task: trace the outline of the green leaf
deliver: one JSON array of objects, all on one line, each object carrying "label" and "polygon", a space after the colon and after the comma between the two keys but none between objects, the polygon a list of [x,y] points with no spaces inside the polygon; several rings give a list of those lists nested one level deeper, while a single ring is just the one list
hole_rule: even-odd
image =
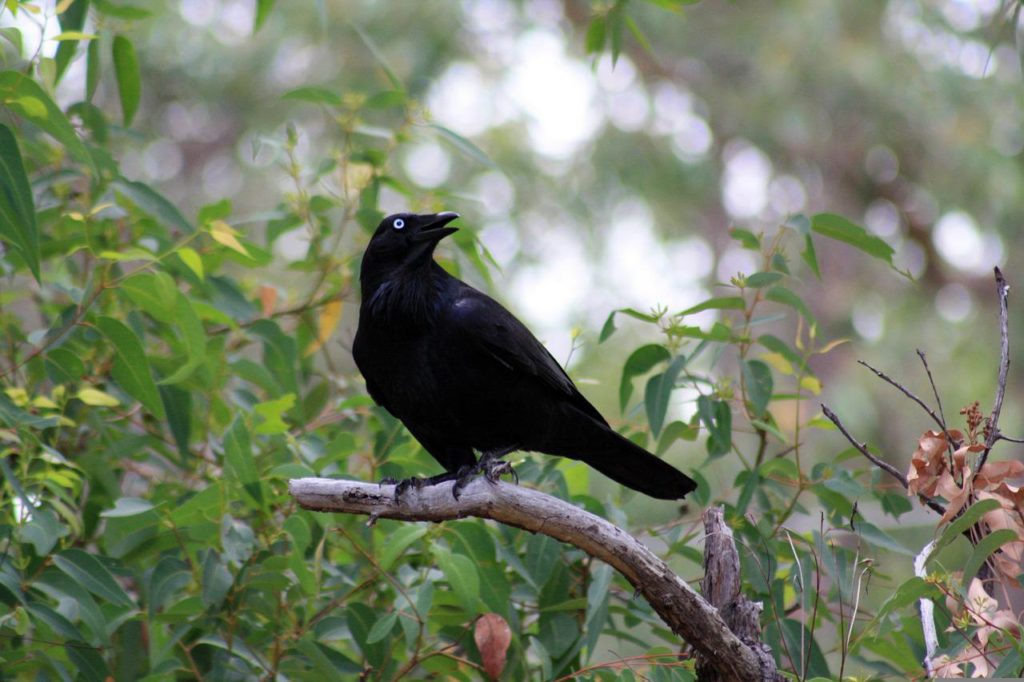
[{"label": "green leaf", "polygon": [[769,350],[782,356],[796,368],[802,370],[804,367],[805,361],[803,357],[782,340],[774,336],[766,334],[761,336],[757,339],[757,342]]},{"label": "green leaf", "polygon": [[783,304],[793,308],[799,312],[809,324],[816,324],[816,319],[813,314],[801,298],[791,290],[781,285],[777,285],[769,289],[765,295],[768,300]]},{"label": "green leaf", "polygon": [[768,404],[771,399],[773,390],[773,379],[771,370],[767,364],[758,360],[746,360],[743,365],[743,374],[747,396],[751,403],[754,415],[759,417],[765,414]]},{"label": "green leaf", "polygon": [[401,526],[388,536],[387,540],[377,554],[377,561],[382,570],[388,571],[405,550],[428,532],[428,526],[406,524]]},{"label": "green leaf", "polygon": [[667,412],[670,397],[679,374],[685,366],[687,361],[684,355],[679,355],[671,362],[666,371],[650,378],[645,386],[645,409],[652,434],[656,439],[661,431]]},{"label": "green leaf", "polygon": [[849,244],[869,255],[884,261],[891,266],[894,249],[883,240],[869,233],[862,227],[853,223],[842,216],[826,213],[820,213],[811,218],[811,229],[815,232],[829,238]]},{"label": "green leaf", "polygon": [[296,399],[295,394],[289,393],[276,400],[261,402],[254,406],[253,411],[262,419],[255,429],[255,433],[263,435],[274,435],[286,433],[289,425],[283,420],[283,415],[294,406]]},{"label": "green leaf", "polygon": [[606,32],[607,24],[604,16],[598,15],[593,18],[588,26],[585,37],[585,50],[587,54],[593,54],[602,52],[606,41]]},{"label": "green leaf", "polygon": [[467,158],[487,167],[494,168],[498,166],[478,147],[466,138],[443,126],[431,123],[427,125],[438,132],[442,140],[448,143]]},{"label": "green leaf", "polygon": [[91,102],[98,86],[102,70],[102,59],[100,49],[100,41],[95,40],[88,43],[86,55],[86,69],[85,98],[86,102]]},{"label": "green leaf", "polygon": [[624,10],[627,0],[617,0],[615,4],[607,14],[607,21],[610,32],[610,41],[613,68],[614,67],[621,53],[624,24]]},{"label": "green leaf", "polygon": [[587,602],[585,622],[583,629],[588,660],[593,657],[596,652],[598,640],[603,633],[609,617],[609,589],[613,575],[613,571],[609,565],[602,562],[596,564],[591,572],[590,583],[587,587]]},{"label": "green leaf", "polygon": [[253,32],[254,36],[258,32],[266,20],[273,8],[276,0],[257,0],[256,10],[254,19]]},{"label": "green leaf", "polygon": [[985,499],[977,502],[969,507],[946,527],[933,549],[931,555],[933,557],[937,556],[940,551],[962,535],[962,533],[972,526],[985,514],[1001,507],[999,501],[992,499]]},{"label": "green leaf", "polygon": [[671,357],[670,353],[665,347],[658,344],[649,344],[639,348],[630,355],[623,368],[619,390],[620,410],[624,412],[633,390],[632,379],[651,370],[657,363],[670,361]]},{"label": "green leaf", "polygon": [[0,75],[0,99],[10,110],[29,121],[61,143],[73,158],[85,165],[95,174],[96,168],[92,157],[65,115],[38,83],[27,75],[17,71],[2,71]]},{"label": "green leaf", "polygon": [[237,415],[229,428],[224,439],[225,458],[229,474],[239,481],[248,495],[260,506],[264,505],[264,497],[261,483],[253,455],[250,434],[241,415]]},{"label": "green leaf", "polygon": [[41,282],[40,277],[40,251],[38,229],[33,195],[14,134],[6,125],[0,124],[0,237],[9,242],[21,255],[37,282]]},{"label": "green leaf", "polygon": [[51,510],[39,507],[34,507],[31,513],[31,519],[20,528],[19,533],[20,540],[33,545],[37,556],[44,557],[48,555],[61,537],[65,536],[70,532],[59,521],[56,515]]},{"label": "green leaf", "polygon": [[[80,32],[83,27],[89,4],[89,0],[75,0],[59,17],[59,22],[62,33]],[[78,40],[67,40],[61,42],[55,55],[55,83],[59,82],[76,51],[78,44]]]},{"label": "green leaf", "polygon": [[704,301],[679,313],[680,316],[685,316],[711,309],[726,309],[743,310],[745,307],[745,300],[741,297],[716,297]]},{"label": "green leaf", "polygon": [[882,605],[874,620],[880,620],[890,613],[908,606],[926,595],[933,599],[941,594],[936,586],[929,583],[923,579],[915,576],[902,583],[897,589]]},{"label": "green leaf", "polygon": [[129,606],[133,604],[132,600],[103,564],[98,561],[94,556],[80,549],[72,548],[51,557],[54,565],[70,578],[93,594],[114,604],[122,606]]},{"label": "green leaf", "polygon": [[202,566],[202,576],[201,595],[203,604],[209,607],[219,606],[226,596],[233,583],[233,576],[216,551],[211,549],[206,552]]},{"label": "green leaf", "polygon": [[398,616],[398,611],[393,611],[382,616],[374,623],[369,632],[366,639],[366,644],[373,644],[382,640],[389,636],[397,622]]},{"label": "green leaf", "polygon": [[616,311],[612,311],[607,318],[599,334],[599,343],[602,343],[610,337],[617,329],[614,322]]},{"label": "green leaf", "polygon": [[196,229],[169,200],[144,183],[136,181],[130,181],[122,177],[116,179],[111,183],[113,187],[133,203],[138,209],[154,218],[167,227],[179,230],[186,234],[193,234]]},{"label": "green leaf", "polygon": [[288,91],[280,97],[285,100],[294,100],[326,105],[334,107],[340,107],[344,104],[341,96],[328,88],[315,86],[304,86]]},{"label": "green leaf", "polygon": [[125,391],[138,400],[156,417],[163,419],[165,415],[155,381],[141,343],[133,330],[118,320],[108,317],[100,317],[95,324],[112,344],[115,354],[112,376]]},{"label": "green leaf", "polygon": [[151,16],[153,12],[134,6],[128,5],[116,4],[108,0],[93,0],[94,6],[104,14],[113,17],[129,20],[139,20],[147,18]]},{"label": "green leaf", "polygon": [[656,454],[661,455],[677,440],[694,441],[697,437],[699,432],[696,424],[689,424],[678,420],[672,422],[665,426],[657,443]]},{"label": "green leaf", "polygon": [[475,615],[480,609],[480,581],[477,568],[469,557],[459,554],[454,554],[443,548],[435,546],[433,551],[436,562],[444,574],[449,585],[469,615]]},{"label": "green leaf", "polygon": [[[374,109],[383,109],[395,107],[402,107],[406,105],[408,100],[406,93],[399,90],[385,90],[374,94],[367,98],[363,105],[365,108]],[[382,167],[387,158],[385,155],[375,155],[371,154],[366,157],[374,166]]]},{"label": "green leaf", "polygon": [[83,642],[68,641],[64,645],[64,649],[69,661],[72,663],[77,674],[76,678],[90,682],[104,682],[113,678],[110,670],[98,649]]},{"label": "green leaf", "polygon": [[112,49],[112,54],[123,117],[124,126],[130,126],[138,107],[141,93],[141,81],[139,65],[134,46],[128,38],[118,35],[113,38]]},{"label": "green leaf", "polygon": [[165,409],[168,426],[183,462],[189,457],[189,446],[191,435],[191,423],[192,393],[175,386],[161,385],[158,388]]},{"label": "green leaf", "polygon": [[401,91],[405,90],[404,86],[388,63],[383,54],[371,37],[358,26],[354,24],[350,24],[385,73],[392,85],[393,89]]},{"label": "green leaf", "polygon": [[732,424],[732,414],[728,403],[723,400],[713,400],[709,397],[702,395],[697,400],[698,415],[708,432],[707,449],[709,456],[713,458],[726,454],[731,448]]},{"label": "green leaf", "polygon": [[154,505],[150,502],[141,498],[129,497],[121,497],[115,502],[115,506],[100,513],[100,516],[106,518],[115,518],[133,516],[144,513],[153,509]]},{"label": "green leaf", "polygon": [[748,230],[740,228],[734,228],[729,231],[730,236],[735,240],[739,242],[742,248],[756,251],[760,251],[761,247],[760,238],[756,235]]},{"label": "green leaf", "polygon": [[143,271],[123,281],[120,288],[136,306],[155,319],[164,323],[172,323],[175,319],[177,298],[180,293],[174,280],[166,273],[161,271],[149,272]]},{"label": "green leaf", "polygon": [[805,246],[801,253],[801,257],[820,281],[821,278],[820,267],[818,262],[815,248],[811,232],[811,224],[807,217],[800,214],[791,217],[785,224],[800,233],[804,238]]},{"label": "green leaf", "polygon": [[1001,529],[991,533],[978,542],[965,564],[963,570],[963,581],[966,586],[970,582],[987,558],[1005,544],[1019,539],[1016,530],[1010,529]]},{"label": "green leaf", "polygon": [[746,278],[745,283],[747,287],[756,288],[763,288],[783,279],[784,275],[777,272],[759,272],[753,274]]},{"label": "green leaf", "polygon": [[206,359],[206,335],[203,325],[188,299],[182,292],[176,290],[176,301],[174,309],[174,318],[181,333],[181,337],[186,353],[186,362],[179,366],[177,370],[159,382],[160,386],[178,383],[190,377],[203,363]]}]

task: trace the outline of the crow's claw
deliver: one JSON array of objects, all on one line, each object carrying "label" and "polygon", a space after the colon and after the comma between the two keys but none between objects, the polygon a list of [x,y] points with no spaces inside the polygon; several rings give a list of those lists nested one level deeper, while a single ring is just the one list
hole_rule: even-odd
[{"label": "crow's claw", "polygon": [[475,465],[461,467],[455,476],[455,482],[452,489],[453,497],[458,500],[464,487],[478,475],[483,475],[486,480],[494,485],[502,475],[510,474],[518,485],[518,476],[512,466],[506,461],[499,459],[500,455],[490,455],[485,453]]}]

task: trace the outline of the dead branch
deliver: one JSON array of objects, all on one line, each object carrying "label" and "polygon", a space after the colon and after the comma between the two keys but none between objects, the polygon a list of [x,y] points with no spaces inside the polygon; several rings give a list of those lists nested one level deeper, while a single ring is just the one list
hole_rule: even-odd
[{"label": "dead branch", "polygon": [[1008,307],[1009,286],[1000,269],[996,266],[994,273],[999,304],[1000,346],[1000,361],[996,393],[991,414],[988,421],[988,432],[986,437],[985,448],[978,460],[976,471],[980,472],[993,445],[999,437],[998,423],[1004,398],[1010,361],[1009,356]]},{"label": "dead branch", "polygon": [[[762,648],[755,650],[729,627],[717,608],[703,598],[645,546],[623,530],[599,517],[562,500],[531,489],[503,482],[491,483],[483,478],[474,479],[464,487],[458,500],[452,496],[452,485],[447,483],[404,491],[400,504],[394,500],[394,486],[344,480],[305,478],[289,481],[290,493],[302,507],[310,510],[369,515],[372,522],[380,518],[417,522],[438,522],[469,517],[490,519],[566,542],[607,563],[624,576],[648,602],[670,629],[688,642],[718,679],[731,681],[780,680],[771,655],[765,656]],[[724,535],[723,524],[708,531],[713,538]]]},{"label": "dead branch", "polygon": [[[836,414],[824,404],[821,405],[825,417],[832,421],[848,441],[866,458],[878,467],[882,469],[898,480],[904,488],[908,489],[908,480],[902,472],[890,464],[872,454],[868,449],[866,443],[859,443],[849,432]],[[947,510],[944,506],[926,495],[919,495],[925,504],[943,516]]]}]

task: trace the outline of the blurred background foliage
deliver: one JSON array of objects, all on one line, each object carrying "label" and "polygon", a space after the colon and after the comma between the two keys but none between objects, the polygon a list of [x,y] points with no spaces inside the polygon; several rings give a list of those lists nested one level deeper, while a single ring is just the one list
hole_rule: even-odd
[{"label": "blurred background foliage", "polygon": [[[456,210],[464,228],[441,253],[444,264],[501,299],[533,328],[613,423],[703,478],[701,493],[682,509],[633,497],[578,465],[538,457],[518,464],[522,476],[648,536],[686,578],[700,574],[696,524],[702,504],[723,500],[746,542],[749,591],[767,602],[767,635],[783,668],[802,678],[840,673],[920,675],[921,642],[910,601],[880,606],[909,573],[909,557],[933,534],[936,521],[849,453],[817,415],[822,400],[902,470],[928,418],[854,362],[861,357],[928,395],[914,349],[926,351],[948,412],[994,394],[998,346],[992,266],[1003,266],[1011,283],[1021,220],[1021,75],[1014,3],[989,0],[746,3],[673,0],[481,0],[381,3],[358,1],[189,0],[141,3],[75,2],[8,2],[0,12],[2,121],[31,183],[39,245],[6,223],[1,304],[4,461],[0,653],[12,677],[231,678],[367,673],[372,678],[482,675],[471,629],[478,613],[500,613],[514,632],[505,679],[550,678],[632,654],[654,674],[687,679],[690,669],[668,656],[679,644],[606,568],[542,539],[470,521],[429,528],[296,513],[283,490],[287,477],[316,473],[370,478],[434,473],[432,462],[389,416],[366,399],[349,353],[358,307],[358,256],[371,228],[389,211]],[[894,246],[893,268],[839,241],[816,238],[816,260],[803,257],[806,230],[823,212],[847,217],[863,252],[877,238]],[[874,616],[844,640],[842,610],[808,608],[813,595],[849,607],[865,584],[864,553],[873,555],[881,593],[864,592]],[[827,541],[848,520],[855,501],[867,523],[864,544]],[[1022,395],[1011,380],[1002,425],[1013,435]],[[674,381],[654,398],[639,379],[657,369]],[[753,321],[780,342],[772,347],[743,340]],[[13,206],[24,193],[10,170],[3,185]],[[580,674],[629,678],[620,665]],[[781,279],[794,297],[760,294]],[[770,275],[740,290],[736,276]]]}]

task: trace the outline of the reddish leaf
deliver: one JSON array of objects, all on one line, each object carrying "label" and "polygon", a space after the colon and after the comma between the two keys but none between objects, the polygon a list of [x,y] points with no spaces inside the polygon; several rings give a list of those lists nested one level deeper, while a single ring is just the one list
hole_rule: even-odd
[{"label": "reddish leaf", "polygon": [[495,680],[499,678],[506,663],[506,654],[511,641],[511,630],[503,617],[495,613],[488,613],[480,617],[476,622],[474,634],[474,640],[481,655],[483,666],[488,676]]}]

